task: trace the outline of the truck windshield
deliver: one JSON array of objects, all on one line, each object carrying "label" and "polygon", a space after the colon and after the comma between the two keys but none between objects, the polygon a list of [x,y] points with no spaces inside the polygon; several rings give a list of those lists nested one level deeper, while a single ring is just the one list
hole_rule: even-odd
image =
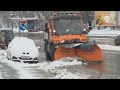
[{"label": "truck windshield", "polygon": [[56,34],[59,35],[72,34],[81,34],[83,30],[82,29],[82,20],[80,19],[59,19],[54,21]]}]

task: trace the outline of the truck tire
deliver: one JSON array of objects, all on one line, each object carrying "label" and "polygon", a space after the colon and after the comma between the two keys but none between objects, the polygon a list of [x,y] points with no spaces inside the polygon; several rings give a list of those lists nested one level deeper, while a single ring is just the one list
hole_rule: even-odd
[{"label": "truck tire", "polygon": [[51,57],[47,49],[47,44],[46,42],[44,48],[46,59],[47,60],[51,61],[52,58]]},{"label": "truck tire", "polygon": [[51,61],[54,61],[54,55],[56,48],[55,50],[55,45],[52,43],[50,43],[50,51]]}]

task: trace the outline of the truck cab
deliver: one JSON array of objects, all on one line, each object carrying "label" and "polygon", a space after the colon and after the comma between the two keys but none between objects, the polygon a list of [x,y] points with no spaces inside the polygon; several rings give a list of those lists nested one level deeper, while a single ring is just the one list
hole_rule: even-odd
[{"label": "truck cab", "polygon": [[86,29],[83,16],[81,13],[75,12],[59,12],[50,17],[49,21],[45,24],[44,35],[44,40],[45,42],[44,49],[46,57],[46,59],[52,61],[59,60],[64,57],[73,57],[78,56],[76,57],[82,58],[82,60],[87,62],[88,61],[101,61],[101,52],[100,48],[95,44],[97,43],[89,43],[88,41],[88,37],[86,35]]}]

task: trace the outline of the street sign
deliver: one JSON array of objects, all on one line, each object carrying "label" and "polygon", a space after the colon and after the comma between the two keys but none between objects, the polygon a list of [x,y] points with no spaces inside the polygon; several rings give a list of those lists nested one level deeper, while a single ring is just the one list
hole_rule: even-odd
[{"label": "street sign", "polygon": [[22,24],[19,26],[20,30],[25,30],[26,29],[26,25],[24,24]]},{"label": "street sign", "polygon": [[26,19],[25,18],[21,18],[20,21],[20,23],[25,24],[26,23]]}]

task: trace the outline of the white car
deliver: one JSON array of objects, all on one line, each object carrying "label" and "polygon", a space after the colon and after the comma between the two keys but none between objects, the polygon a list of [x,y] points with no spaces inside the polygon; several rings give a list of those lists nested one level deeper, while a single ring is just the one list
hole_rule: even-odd
[{"label": "white car", "polygon": [[10,43],[8,46],[7,51],[7,56],[8,60],[11,60],[21,62],[36,62],[37,64],[39,57],[39,53],[38,48],[40,47],[36,47],[36,46],[33,40],[31,39],[29,39],[25,37],[15,37]]}]

